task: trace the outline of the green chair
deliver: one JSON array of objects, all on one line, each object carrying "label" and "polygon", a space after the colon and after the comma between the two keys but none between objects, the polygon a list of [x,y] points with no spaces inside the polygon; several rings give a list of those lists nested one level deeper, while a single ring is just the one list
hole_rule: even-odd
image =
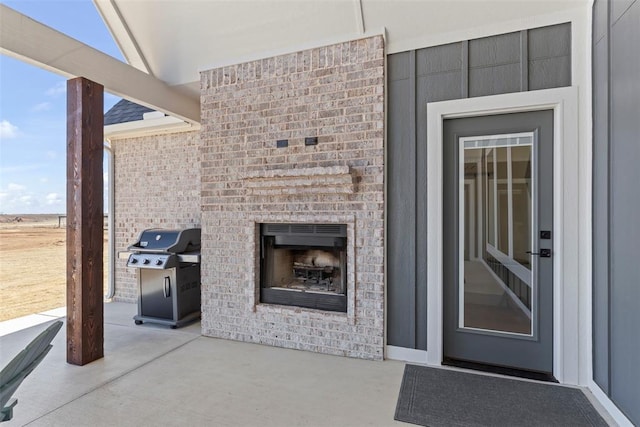
[{"label": "green chair", "polygon": [[41,333],[17,355],[10,362],[0,373],[0,422],[12,420],[13,414],[13,409],[18,402],[16,398],[10,398],[25,378],[29,375],[44,358],[52,347],[51,342],[63,325],[63,321],[56,321]]}]

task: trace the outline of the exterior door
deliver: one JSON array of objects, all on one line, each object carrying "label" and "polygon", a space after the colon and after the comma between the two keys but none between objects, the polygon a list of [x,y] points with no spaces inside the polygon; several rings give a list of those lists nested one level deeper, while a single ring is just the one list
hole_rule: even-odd
[{"label": "exterior door", "polygon": [[444,205],[443,219],[444,363],[481,368],[508,368],[515,373],[543,373],[543,378],[552,375],[553,367],[553,228],[553,114],[551,110],[444,120],[443,183]]}]

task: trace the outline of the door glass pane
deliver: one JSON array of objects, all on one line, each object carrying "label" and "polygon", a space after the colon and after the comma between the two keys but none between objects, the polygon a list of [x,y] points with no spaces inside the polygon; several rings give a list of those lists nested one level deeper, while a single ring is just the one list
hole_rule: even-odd
[{"label": "door glass pane", "polygon": [[460,178],[459,186],[460,274],[459,327],[499,332],[532,335],[532,320],[535,314],[533,297],[535,284],[531,258],[533,230],[535,226],[533,188],[535,181],[534,170],[534,137],[532,133],[460,138]]}]

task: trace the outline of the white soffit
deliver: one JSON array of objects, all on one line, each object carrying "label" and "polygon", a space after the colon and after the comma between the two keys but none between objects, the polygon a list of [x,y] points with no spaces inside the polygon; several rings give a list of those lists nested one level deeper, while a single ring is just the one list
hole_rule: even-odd
[{"label": "white soffit", "polygon": [[[205,1],[190,0],[144,1],[112,0],[114,1],[154,75],[172,85],[183,84],[199,80],[199,71],[298,50],[305,47],[325,45],[337,40],[345,40],[361,37],[361,15],[357,7],[359,0],[227,0]],[[110,17],[104,16],[108,22]]]},{"label": "white soffit", "polygon": [[126,23],[122,17],[118,8],[112,0],[94,0],[95,5],[103,19],[114,40],[125,58],[128,64],[146,73],[150,73],[148,65],[135,39],[131,36],[130,31]]},{"label": "white soffit", "polygon": [[[549,25],[553,20],[535,18],[555,15],[587,4],[588,0],[315,0],[138,0],[94,0],[117,39],[130,37],[149,66],[150,72],[170,85],[182,85],[199,81],[199,71],[306,49],[385,32],[387,37],[387,54],[492,34],[490,29],[513,27],[513,31],[533,26]],[[111,22],[117,14],[104,15],[101,3],[111,3],[118,11],[124,25]],[[118,42],[128,58],[126,42]],[[119,25],[129,30],[114,30]]]}]

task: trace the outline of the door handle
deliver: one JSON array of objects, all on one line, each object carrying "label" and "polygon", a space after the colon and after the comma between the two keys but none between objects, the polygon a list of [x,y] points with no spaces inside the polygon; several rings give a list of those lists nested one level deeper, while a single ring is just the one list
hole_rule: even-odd
[{"label": "door handle", "polygon": [[165,298],[169,298],[171,294],[171,286],[170,277],[166,276],[168,277],[164,277],[164,283],[163,290],[164,296]]},{"label": "door handle", "polygon": [[525,252],[533,256],[539,256],[542,258],[550,258],[551,256],[551,249],[540,249],[537,253],[529,251]]}]

